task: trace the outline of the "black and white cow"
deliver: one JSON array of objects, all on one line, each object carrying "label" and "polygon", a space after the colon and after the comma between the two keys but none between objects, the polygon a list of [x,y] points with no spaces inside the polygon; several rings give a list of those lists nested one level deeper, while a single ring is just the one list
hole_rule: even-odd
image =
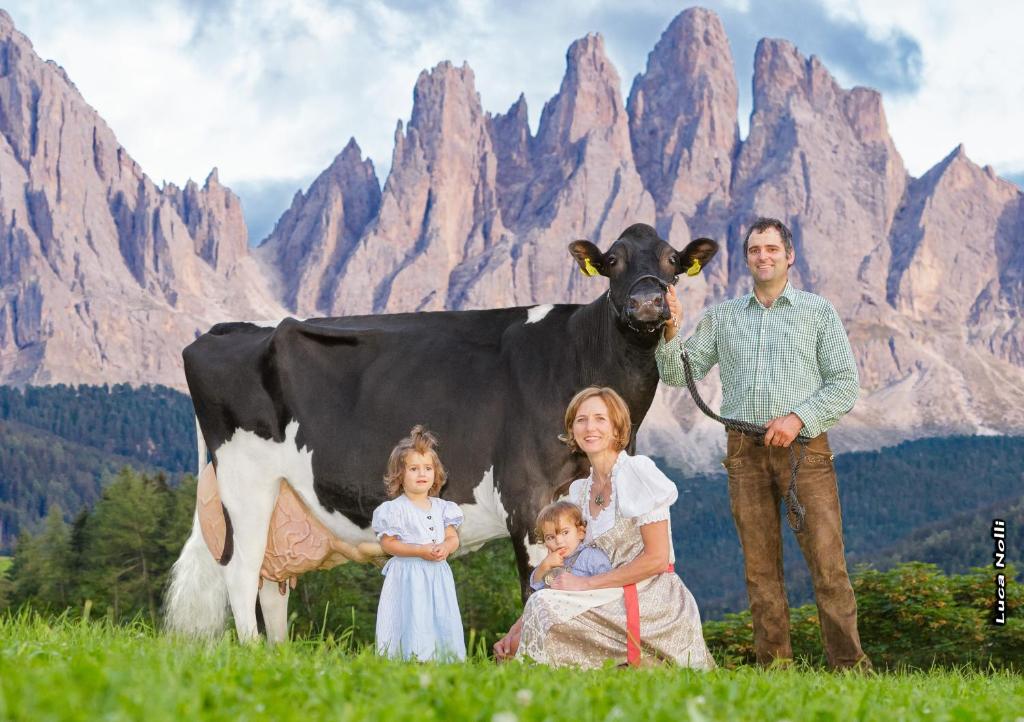
[{"label": "black and white cow", "polygon": [[575,462],[558,437],[566,404],[579,389],[592,384],[613,386],[627,400],[636,430],[652,402],[659,379],[653,353],[668,312],[664,292],[680,273],[697,273],[717,252],[718,244],[702,237],[678,252],[645,224],[634,224],[604,253],[587,240],[568,246],[584,273],[608,278],[607,292],[588,305],[546,305],[478,311],[415,313],[283,321],[275,328],[239,323],[218,324],[184,350],[185,373],[203,438],[211,453],[228,526],[228,552],[218,566],[203,543],[198,522],[175,567],[169,599],[169,626],[188,633],[218,633],[228,601],[240,639],[255,637],[257,597],[269,631],[280,637],[285,627],[287,601],[272,584],[256,591],[269,522],[282,479],[292,486],[313,514],[336,536],[352,545],[375,541],[369,525],[373,509],[385,500],[383,474],[390,449],[419,422],[438,434],[449,480],[441,495],[460,504],[466,517],[460,532],[462,549],[475,549],[488,540],[511,535],[525,595],[530,561],[542,548],[529,542],[536,513],[570,477]]}]

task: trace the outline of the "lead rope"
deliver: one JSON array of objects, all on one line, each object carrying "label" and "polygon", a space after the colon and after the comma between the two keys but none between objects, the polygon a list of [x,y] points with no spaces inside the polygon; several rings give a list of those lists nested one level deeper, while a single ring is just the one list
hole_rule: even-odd
[{"label": "lead rope", "polygon": [[[792,530],[797,533],[803,530],[805,518],[805,509],[799,502],[797,495],[797,475],[805,454],[807,443],[811,440],[807,437],[798,435],[789,448],[791,475],[789,487],[784,497],[787,521]],[[687,387],[697,407],[707,416],[724,425],[727,430],[733,430],[755,437],[763,444],[766,431],[765,427],[740,420],[723,418],[711,410],[700,396],[695,383],[687,350],[684,348],[681,356],[685,372]],[[796,446],[800,447],[800,453],[796,452]]]}]

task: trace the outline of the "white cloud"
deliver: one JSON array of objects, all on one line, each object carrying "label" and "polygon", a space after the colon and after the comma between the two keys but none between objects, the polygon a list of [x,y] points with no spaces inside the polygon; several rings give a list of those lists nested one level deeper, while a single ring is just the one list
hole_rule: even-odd
[{"label": "white cloud", "polygon": [[912,174],[921,175],[962,142],[973,161],[991,165],[1005,174],[1024,172],[1024,144],[1020,139],[1020,129],[1024,127],[1024,46],[1020,41],[1020,30],[1024,25],[1024,4],[1010,0],[994,0],[981,5],[963,2],[934,3],[922,0],[894,2],[887,0],[836,0],[836,11],[861,20],[879,37],[896,28],[912,36],[922,47],[923,72],[919,89],[913,94],[885,98],[885,107],[893,139]]}]

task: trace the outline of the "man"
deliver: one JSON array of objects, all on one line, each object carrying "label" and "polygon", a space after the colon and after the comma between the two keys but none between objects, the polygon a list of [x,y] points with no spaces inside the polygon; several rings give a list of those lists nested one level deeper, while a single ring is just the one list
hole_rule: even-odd
[{"label": "man", "polygon": [[[728,472],[731,509],[744,554],[745,575],[753,620],[756,661],[761,665],[792,658],[788,607],[783,576],[780,501],[789,488],[791,473],[789,446],[799,433],[809,438],[797,481],[798,498],[806,513],[803,530],[796,535],[812,576],[826,656],[831,668],[871,667],[860,646],[855,599],[846,568],[841,519],[832,455],[825,431],[852,408],[859,391],[859,378],[849,342],[835,308],[824,298],[792,287],[787,274],[795,259],[791,233],[779,219],[760,218],[749,228],[743,247],[754,284],[753,292],[709,308],[685,344],[695,379],[701,379],[718,362],[723,386],[722,416],[765,426],[763,443],[755,437],[729,430],[724,465]],[[661,377],[668,385],[686,385],[681,353],[684,345],[678,331],[682,308],[672,288],[667,299],[673,316],[655,353]]]}]

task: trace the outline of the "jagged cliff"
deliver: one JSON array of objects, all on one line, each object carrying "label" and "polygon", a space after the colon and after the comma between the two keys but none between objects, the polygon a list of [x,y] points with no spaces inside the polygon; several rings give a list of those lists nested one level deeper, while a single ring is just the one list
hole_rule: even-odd
[{"label": "jagged cliff", "polygon": [[[678,248],[699,234],[718,238],[723,251],[705,274],[679,284],[691,325],[705,305],[749,290],[741,236],[755,215],[779,216],[792,227],[796,248],[795,284],[831,298],[847,324],[861,371],[863,398],[834,435],[842,448],[877,446],[907,437],[954,432],[1003,432],[1024,429],[1024,194],[987,168],[978,168],[959,147],[921,178],[910,177],[889,135],[881,95],[868,88],[842,89],[816,57],[806,58],[787,40],[762,39],[753,68],[754,101],[748,138],[740,140],[737,119],[737,75],[726,35],[714,12],[689,8],[669,24],[625,99],[600,35],[588,35],[569,46],[562,85],[541,111],[537,134],[531,133],[523,97],[501,115],[484,112],[471,68],[443,62],[418,77],[411,119],[398,123],[390,173],[381,189],[373,166],[353,138],[305,193],[299,192],[266,241],[250,254],[238,199],[211,174],[204,185],[155,187],[57,66],[40,60],[4,14],[0,19],[0,375],[8,383],[156,381],[182,387],[179,348],[216,320],[492,307],[593,299],[602,282],[580,276],[565,250],[568,241],[586,237],[605,247],[631,222],[651,222]],[[721,446],[721,430],[700,417],[681,393],[669,389],[656,399],[641,444],[685,466],[710,468]],[[713,377],[702,385],[714,405],[719,397]]]},{"label": "jagged cliff", "polygon": [[157,382],[182,387],[180,350],[196,333],[225,318],[279,316],[283,311],[247,248],[247,233],[238,197],[219,183],[215,169],[202,187],[190,181],[183,190],[171,185],[157,188],[118,142],[110,128],[85,101],[60,67],[40,59],[6,14],[0,11],[0,377],[7,383],[50,383]]}]

